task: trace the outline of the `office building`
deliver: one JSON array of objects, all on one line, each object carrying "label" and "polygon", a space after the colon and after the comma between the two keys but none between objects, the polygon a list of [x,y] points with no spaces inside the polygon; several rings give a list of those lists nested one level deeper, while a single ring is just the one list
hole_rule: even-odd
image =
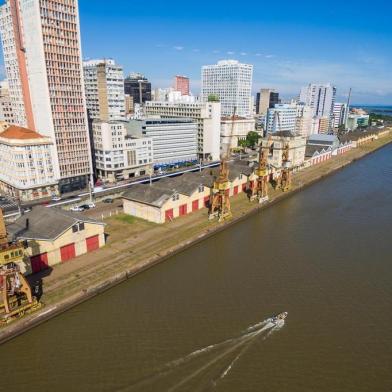
[{"label": "office building", "polygon": [[256,98],[256,114],[261,115],[266,115],[269,108],[273,108],[275,105],[280,103],[279,94],[279,93],[274,90],[270,89],[262,89],[257,93]]},{"label": "office building", "polygon": [[120,120],[125,118],[124,76],[122,67],[116,64],[114,60],[108,59],[99,59],[95,60],[89,60],[83,62],[86,102],[89,120],[96,120],[94,119],[105,121]]},{"label": "office building", "polygon": [[44,136],[32,130],[17,126],[12,125],[0,133],[0,192],[11,196],[23,201],[31,201],[57,194],[58,192],[58,180],[56,180],[52,159],[53,153],[53,144],[50,138]]},{"label": "office building", "polygon": [[313,117],[320,118],[329,118],[329,123],[328,127],[331,129],[333,126],[333,110],[335,102],[336,96],[336,87],[330,84],[316,84],[312,83],[307,86],[301,89],[299,101],[311,107],[313,113]]},{"label": "office building", "polygon": [[358,114],[352,113],[348,115],[347,122],[347,129],[351,130],[351,131],[355,130],[359,127],[367,127],[369,124],[369,120],[370,116],[367,114]]},{"label": "office building", "polygon": [[148,118],[144,120],[134,120],[142,133],[143,137],[153,138],[153,150],[154,164],[158,166],[168,164],[174,165],[198,160],[197,149],[197,123],[191,119],[177,118],[168,118],[164,119],[152,118]]},{"label": "office building", "polygon": [[232,116],[236,107],[236,115],[243,117],[248,117],[252,115],[253,111],[251,101],[251,97],[253,70],[253,66],[248,64],[243,64],[235,60],[224,60],[215,65],[202,66],[202,79],[201,96],[203,101],[206,102],[213,96],[218,97],[221,103],[222,116]]},{"label": "office building", "polygon": [[124,81],[124,90],[125,94],[131,96],[134,104],[143,104],[148,101],[151,101],[151,84],[145,76],[139,73],[131,73]]},{"label": "office building", "polygon": [[15,123],[33,130],[38,130],[42,135],[51,139],[54,143],[53,164],[55,177],[60,180],[60,191],[65,191],[84,188],[92,171],[89,136],[87,122],[81,53],[78,5],[77,0],[47,0],[43,1],[19,0],[7,0],[0,10],[0,27],[6,76],[9,84],[9,91]]},{"label": "office building", "polygon": [[297,108],[295,104],[277,104],[274,108],[268,109],[266,119],[266,126],[265,128],[267,133],[273,133],[277,132],[284,131],[290,132],[294,134],[296,130]]},{"label": "office building", "polygon": [[176,75],[174,79],[174,89],[175,91],[179,91],[181,94],[182,95],[189,96],[190,94],[190,82],[188,77]]},{"label": "office building", "polygon": [[153,160],[153,139],[148,137],[143,137],[141,132],[134,132],[130,122],[122,121],[105,121],[95,120],[92,124],[92,128],[94,144],[95,166],[97,176],[102,179],[111,182],[127,179],[150,173],[152,168]]},{"label": "office building", "polygon": [[192,118],[197,124],[198,132],[197,136],[198,144],[198,153],[199,159],[208,160],[220,160],[220,139],[221,103],[215,101],[203,103],[202,102],[188,103],[181,102],[177,103],[151,101],[146,103],[145,112],[147,117],[158,116],[162,118]]}]

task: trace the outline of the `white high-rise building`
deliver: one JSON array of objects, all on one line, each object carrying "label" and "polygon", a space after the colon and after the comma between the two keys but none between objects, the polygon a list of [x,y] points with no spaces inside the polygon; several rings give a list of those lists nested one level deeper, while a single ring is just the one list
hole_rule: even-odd
[{"label": "white high-rise building", "polygon": [[217,96],[221,102],[222,108],[222,116],[232,116],[236,107],[236,115],[243,117],[248,117],[252,115],[253,111],[251,96],[253,71],[253,66],[249,64],[244,64],[234,60],[224,60],[215,65],[202,66],[202,79],[201,96],[203,101],[207,102],[210,96]]},{"label": "white high-rise building", "polygon": [[78,5],[78,0],[8,0],[0,7],[0,27],[6,75],[9,83],[9,92],[15,123],[40,133],[53,141],[53,164],[55,177],[60,180],[60,190],[65,191],[85,187],[88,177],[92,172],[92,166],[84,89]]},{"label": "white high-rise building", "polygon": [[337,128],[345,123],[347,108],[347,104],[345,103],[335,103],[333,107],[333,128]]},{"label": "white high-rise building", "polygon": [[297,104],[276,104],[274,108],[270,108],[267,113],[266,120],[266,128],[267,133],[273,133],[277,132],[286,131],[290,132],[294,134],[296,130],[297,108]]},{"label": "white high-rise building", "polygon": [[97,60],[89,60],[83,62],[86,99],[86,103],[88,114],[90,118],[104,121],[121,120],[125,118],[125,106],[124,79],[123,68],[115,63],[113,59],[99,59]]},{"label": "white high-rise building", "polygon": [[146,116],[158,116],[162,118],[191,118],[197,123],[198,131],[198,154],[199,158],[203,159],[220,160],[220,139],[221,117],[221,104],[218,102],[211,102],[201,103],[203,102],[187,103],[183,102],[175,103],[151,101],[145,103],[145,112]]},{"label": "white high-rise building", "polygon": [[307,86],[302,88],[300,94],[300,102],[301,102],[312,108],[313,113],[313,117],[321,118],[322,117],[326,117],[330,118],[330,127],[332,127],[333,117],[333,109],[335,101],[336,95],[336,87],[330,84],[316,84],[312,83]]}]

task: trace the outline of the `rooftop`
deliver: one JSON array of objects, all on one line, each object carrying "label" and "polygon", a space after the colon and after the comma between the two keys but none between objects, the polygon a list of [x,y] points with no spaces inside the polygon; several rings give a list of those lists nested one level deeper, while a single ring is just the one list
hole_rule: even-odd
[{"label": "rooftop", "polygon": [[23,215],[12,224],[6,227],[9,234],[17,239],[24,240],[32,239],[49,240],[53,240],[59,237],[64,232],[78,222],[91,223],[103,225],[105,223],[88,218],[80,214],[67,211],[57,208],[50,208],[42,206],[33,207],[32,211]]},{"label": "rooftop", "polygon": [[8,139],[26,140],[37,139],[41,139],[46,138],[37,132],[23,127],[12,125],[7,128],[1,134],[0,132],[0,137]]}]

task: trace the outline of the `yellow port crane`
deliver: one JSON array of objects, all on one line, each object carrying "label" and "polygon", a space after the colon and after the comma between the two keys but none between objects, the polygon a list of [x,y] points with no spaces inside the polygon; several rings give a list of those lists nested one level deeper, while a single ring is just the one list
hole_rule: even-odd
[{"label": "yellow port crane", "polygon": [[21,242],[9,242],[8,239],[2,210],[0,208],[0,302],[0,324],[8,323],[14,319],[21,317],[25,314],[35,310],[40,307],[40,304],[32,294],[31,287],[22,273],[18,264],[23,261],[25,254],[24,247]]},{"label": "yellow port crane", "polygon": [[291,162],[289,158],[289,154],[290,148],[289,143],[285,143],[282,154],[282,168],[280,178],[280,188],[283,192],[287,192],[291,189],[292,181]]},{"label": "yellow port crane", "polygon": [[230,202],[229,196],[230,186],[229,177],[228,160],[230,152],[231,142],[232,136],[234,132],[235,119],[236,113],[236,107],[234,107],[232,118],[231,134],[229,140],[227,148],[223,148],[221,159],[219,174],[215,180],[213,186],[212,194],[210,198],[210,202],[209,219],[211,220],[217,217],[219,222],[223,221],[232,217],[231,207]]},{"label": "yellow port crane", "polygon": [[257,175],[256,185],[252,188],[252,192],[250,198],[251,202],[252,201],[257,199],[259,203],[262,203],[268,201],[268,184],[269,178],[268,157],[272,143],[270,136],[267,142],[267,146],[263,146],[262,142],[260,143],[259,154],[258,166],[254,173]]}]

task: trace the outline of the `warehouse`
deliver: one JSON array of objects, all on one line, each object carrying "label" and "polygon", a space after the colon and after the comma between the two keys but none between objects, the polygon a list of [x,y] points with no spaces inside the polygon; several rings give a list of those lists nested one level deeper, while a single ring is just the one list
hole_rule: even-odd
[{"label": "warehouse", "polygon": [[67,262],[76,257],[103,247],[105,244],[104,223],[87,218],[84,216],[55,208],[49,208],[41,206],[37,206],[30,212],[22,216],[13,223],[7,227],[8,234],[15,239],[27,242],[27,253],[29,254],[31,263],[31,272],[35,273],[58,264]]},{"label": "warehouse", "polygon": [[[183,216],[203,208],[208,207],[214,180],[218,172],[218,168],[213,169],[205,169],[201,172],[195,173],[186,173],[180,176],[162,179],[150,185],[140,184],[131,187],[123,196],[124,213],[152,222],[160,224],[170,221],[178,217]],[[229,170],[230,188],[228,192],[230,196],[234,196],[247,189],[249,182],[253,180],[253,169],[244,161],[230,163]]]}]

